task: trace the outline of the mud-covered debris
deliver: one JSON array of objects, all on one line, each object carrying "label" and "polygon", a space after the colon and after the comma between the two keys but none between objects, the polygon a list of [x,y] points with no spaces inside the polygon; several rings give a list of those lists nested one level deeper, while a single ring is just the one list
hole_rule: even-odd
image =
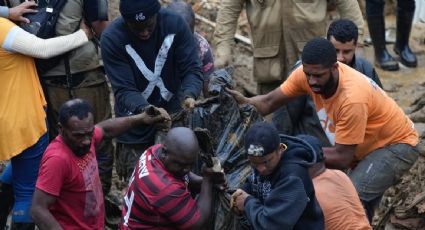
[{"label": "mud-covered debris", "polygon": [[425,123],[425,107],[424,107],[420,109],[415,112],[410,114],[409,117],[413,122],[420,123]]},{"label": "mud-covered debris", "polygon": [[386,92],[398,92],[402,85],[401,84],[393,83],[389,83],[388,85],[388,83],[383,86],[385,87],[383,87]]},{"label": "mud-covered debris", "polygon": [[375,229],[387,229],[406,229],[410,230],[425,229],[425,171],[425,158],[423,154],[420,154],[418,159],[407,174],[402,177],[402,181],[397,186],[393,187],[386,192],[380,207],[378,218],[376,221]]},{"label": "mud-covered debris", "polygon": [[210,81],[208,85],[208,91],[211,96],[215,96],[219,95],[222,90],[224,90],[225,87],[232,88],[232,82],[231,78],[233,74],[234,70],[234,68],[230,66],[225,68],[216,70],[212,73],[210,77]]},{"label": "mud-covered debris", "polygon": [[212,139],[207,129],[199,128],[199,127],[194,129],[194,132],[198,140],[198,141],[201,151],[200,156],[201,154],[201,160],[205,163],[207,167],[211,167],[210,168],[214,166],[213,157],[213,152]]},{"label": "mud-covered debris", "polygon": [[412,112],[415,112],[420,110],[424,108],[425,106],[425,93],[422,93],[412,104],[413,107]]},{"label": "mud-covered debris", "polygon": [[[225,91],[225,87],[231,87],[233,70],[232,68],[216,70],[211,76],[209,86],[209,92],[214,96],[198,103],[196,105],[191,116],[180,116],[185,120],[180,123],[188,125],[195,130],[201,149],[201,158],[208,163],[212,155],[218,159],[225,172],[230,192],[218,191],[214,192],[214,210],[207,229],[213,229],[228,230],[239,229],[239,217],[232,213],[230,209],[230,193],[240,187],[247,177],[252,171],[243,147],[243,141],[244,135],[248,128],[251,124],[263,119],[257,112],[253,106],[246,106],[240,107],[231,95]],[[201,169],[198,164],[197,170]]]}]

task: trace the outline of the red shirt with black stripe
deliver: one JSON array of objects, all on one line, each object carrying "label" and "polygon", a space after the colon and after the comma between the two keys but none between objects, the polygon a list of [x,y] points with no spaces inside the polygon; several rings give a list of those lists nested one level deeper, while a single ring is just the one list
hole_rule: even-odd
[{"label": "red shirt with black stripe", "polygon": [[129,187],[125,197],[124,206],[122,212],[121,229],[188,229],[198,221],[200,217],[200,212],[195,201],[188,190],[186,181],[182,178],[177,178],[167,171],[163,164],[158,157],[160,151],[161,145],[158,144],[147,149],[140,157],[129,183]]}]

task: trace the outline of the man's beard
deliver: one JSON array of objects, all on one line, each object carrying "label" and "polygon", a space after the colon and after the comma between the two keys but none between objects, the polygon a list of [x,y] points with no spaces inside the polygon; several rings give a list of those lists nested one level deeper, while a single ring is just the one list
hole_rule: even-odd
[{"label": "man's beard", "polygon": [[328,80],[325,84],[326,85],[310,85],[310,88],[319,88],[319,92],[313,91],[313,92],[317,94],[321,94],[323,95],[330,91],[335,87],[336,83],[335,78],[333,76],[332,72],[330,72],[330,78]]},{"label": "man's beard", "polygon": [[331,91],[333,88],[334,90],[335,85],[337,84],[336,81],[335,77],[333,75],[331,71],[330,74],[330,78],[322,88],[323,89],[321,89],[323,93]]},{"label": "man's beard", "polygon": [[76,156],[81,157],[87,154],[88,152],[89,154],[90,149],[90,145],[86,146],[88,147],[84,147],[78,148],[73,150],[73,152]]}]

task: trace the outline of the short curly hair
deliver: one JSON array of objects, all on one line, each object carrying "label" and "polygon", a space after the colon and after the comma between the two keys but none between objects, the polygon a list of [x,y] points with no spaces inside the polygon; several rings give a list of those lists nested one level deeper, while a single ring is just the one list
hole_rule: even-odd
[{"label": "short curly hair", "polygon": [[326,39],[322,38],[313,38],[307,42],[303,49],[302,54],[302,64],[318,64],[322,65],[327,68],[331,67],[337,62],[337,58],[336,51],[332,43]]},{"label": "short curly hair", "polygon": [[337,41],[338,41],[342,43],[351,42],[349,41],[354,41],[354,44],[356,44],[358,39],[358,28],[355,23],[350,20],[346,19],[341,19],[334,21],[331,23],[327,32],[327,38],[329,41],[332,35]]},{"label": "short curly hair", "polygon": [[85,100],[80,98],[76,98],[68,101],[61,105],[60,109],[59,107],[59,112],[58,119],[61,124],[61,125],[66,127],[68,126],[68,122],[71,117],[75,116],[80,120],[82,120],[88,117],[90,113],[93,114],[93,110],[90,104]]}]

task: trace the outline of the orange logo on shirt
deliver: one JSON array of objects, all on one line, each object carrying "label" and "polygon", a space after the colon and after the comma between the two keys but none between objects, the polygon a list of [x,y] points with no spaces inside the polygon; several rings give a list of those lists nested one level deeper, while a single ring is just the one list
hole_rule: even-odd
[{"label": "orange logo on shirt", "polygon": [[333,145],[335,144],[335,127],[333,123],[328,117],[326,112],[324,108],[321,108],[317,113],[319,120],[324,131],[330,143]]},{"label": "orange logo on shirt", "polygon": [[321,119],[320,121],[323,129],[325,130],[329,130],[329,132],[334,133],[335,133],[335,127],[332,121],[327,117],[324,118],[326,119]]}]

